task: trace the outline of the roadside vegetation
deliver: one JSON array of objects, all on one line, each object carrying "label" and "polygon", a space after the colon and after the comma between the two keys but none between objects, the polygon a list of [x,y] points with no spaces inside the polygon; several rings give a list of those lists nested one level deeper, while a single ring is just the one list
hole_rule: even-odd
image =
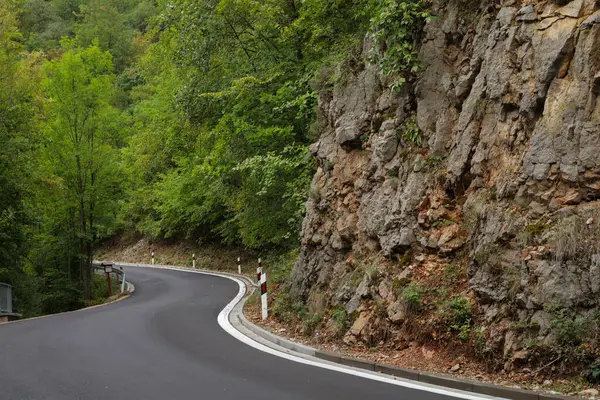
[{"label": "roadside vegetation", "polygon": [[418,67],[414,45],[417,33],[426,17],[424,2],[359,0],[330,1],[164,0],[0,0],[0,172],[2,233],[0,243],[3,265],[0,269],[0,280],[14,285],[16,311],[28,316],[49,312],[34,305],[53,295],[52,312],[69,309],[95,299],[91,265],[98,245],[118,235],[142,235],[150,241],[175,240],[237,247],[278,257],[297,248],[304,207],[315,166],[307,149],[321,129],[315,125],[318,91],[332,89],[362,67],[359,55],[364,37],[369,31],[376,43],[371,60],[400,87]]}]

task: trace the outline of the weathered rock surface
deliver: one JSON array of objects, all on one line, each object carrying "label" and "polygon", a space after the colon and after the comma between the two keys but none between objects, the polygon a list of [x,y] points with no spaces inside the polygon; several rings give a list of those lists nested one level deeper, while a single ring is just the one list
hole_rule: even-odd
[{"label": "weathered rock surface", "polygon": [[[436,1],[433,10],[438,16],[426,25],[419,53],[423,67],[416,80],[406,84],[400,92],[392,92],[387,81],[370,62],[342,86],[320,93],[319,106],[325,128],[311,150],[320,167],[312,181],[321,198],[309,200],[302,232],[302,250],[292,275],[292,292],[306,300],[312,291],[328,293],[332,304],[341,304],[349,314],[382,301],[389,323],[402,324],[407,316],[394,284],[400,271],[407,270],[403,260],[433,255],[450,263],[456,258],[468,259],[468,289],[475,294],[480,320],[492,332],[510,332],[490,338],[516,363],[527,360],[519,332],[511,332],[508,321],[524,321],[535,326],[540,339],[552,342],[550,305],[584,313],[598,306],[600,287],[600,258],[577,251],[565,258],[557,256],[568,245],[552,238],[564,218],[594,218],[580,239],[595,235],[600,190],[600,9],[596,0],[574,0],[560,4],[554,2],[506,0],[477,3],[469,13],[463,12],[460,0]],[[399,270],[381,274],[382,283],[364,278],[354,290],[345,277],[358,266],[347,261],[382,255]],[[370,322],[367,311],[361,311],[347,338],[357,338]],[[409,124],[417,122],[423,145],[415,145],[403,135]],[[371,44],[365,40],[365,61]]]}]

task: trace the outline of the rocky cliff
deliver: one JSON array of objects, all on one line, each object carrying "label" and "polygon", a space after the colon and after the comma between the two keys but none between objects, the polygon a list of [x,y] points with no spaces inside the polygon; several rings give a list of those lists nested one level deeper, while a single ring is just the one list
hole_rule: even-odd
[{"label": "rocky cliff", "polygon": [[319,102],[320,138],[310,149],[318,162],[303,227],[301,255],[293,271],[291,292],[305,301],[313,312],[322,313],[331,320],[342,311],[350,320],[343,333],[346,343],[414,340],[464,343],[508,369],[535,362],[543,350],[587,345],[585,356],[597,355],[598,340],[588,333],[597,328],[600,287],[599,217],[600,177],[600,3],[594,0],[552,1],[499,1],[451,0],[433,2],[431,19],[425,26],[418,54],[423,66],[415,79],[396,92],[368,61],[372,45],[365,39],[361,65],[342,85],[321,90]]}]

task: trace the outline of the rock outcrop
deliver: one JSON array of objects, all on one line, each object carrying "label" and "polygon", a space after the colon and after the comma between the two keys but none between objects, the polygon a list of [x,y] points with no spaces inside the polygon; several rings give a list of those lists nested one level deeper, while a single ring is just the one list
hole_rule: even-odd
[{"label": "rock outcrop", "polygon": [[[348,335],[356,336],[369,327],[375,305],[382,305],[387,323],[400,327],[409,317],[400,291],[414,279],[434,287],[452,264],[464,267],[445,295],[470,298],[473,316],[491,348],[499,348],[507,360],[522,361],[526,338],[551,345],[558,339],[552,323],[557,309],[565,311],[587,319],[599,305],[600,291],[598,240],[600,182],[600,8],[596,0],[548,1],[488,1],[451,0],[434,2],[433,13],[437,15],[425,27],[419,55],[423,66],[416,80],[395,93],[376,67],[368,63],[342,86],[320,91],[319,114],[324,130],[311,150],[318,163],[302,232],[302,250],[292,274],[292,292],[310,304],[313,295],[327,293],[327,307],[342,307],[359,317]],[[371,45],[368,39],[364,41],[363,58],[367,60]]]}]

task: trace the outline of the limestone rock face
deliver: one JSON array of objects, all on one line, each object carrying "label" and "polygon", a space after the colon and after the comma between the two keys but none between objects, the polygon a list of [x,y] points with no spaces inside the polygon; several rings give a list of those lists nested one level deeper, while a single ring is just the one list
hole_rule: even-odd
[{"label": "limestone rock face", "polygon": [[[600,289],[600,251],[571,251],[557,237],[572,221],[586,221],[599,210],[600,186],[600,12],[596,0],[577,0],[558,2],[508,0],[484,2],[467,15],[456,0],[434,1],[434,18],[425,26],[419,54],[423,69],[398,92],[390,90],[390,84],[368,60],[371,42],[364,40],[364,68],[333,89],[322,90],[318,103],[323,131],[311,150],[319,166],[312,185],[321,196],[308,200],[300,256],[292,274],[292,293],[306,300],[313,290],[328,294],[331,304],[339,304],[349,313],[360,313],[350,336],[355,337],[369,324],[365,308],[382,301],[388,322],[401,325],[407,316],[393,285],[396,274],[385,272],[382,284],[354,276],[358,263],[348,261],[380,255],[395,263],[407,254],[419,258],[433,255],[450,263],[456,256],[468,260],[468,287],[474,294],[481,316],[493,328],[511,315],[536,324],[541,338],[549,334],[551,316],[543,309],[553,303],[584,313],[598,304]],[[519,338],[511,334],[504,348],[521,362]],[[572,236],[593,237],[599,218],[594,218],[584,231],[574,227]],[[422,144],[413,143],[405,133],[417,124]],[[348,284],[353,278],[361,283]]]}]

